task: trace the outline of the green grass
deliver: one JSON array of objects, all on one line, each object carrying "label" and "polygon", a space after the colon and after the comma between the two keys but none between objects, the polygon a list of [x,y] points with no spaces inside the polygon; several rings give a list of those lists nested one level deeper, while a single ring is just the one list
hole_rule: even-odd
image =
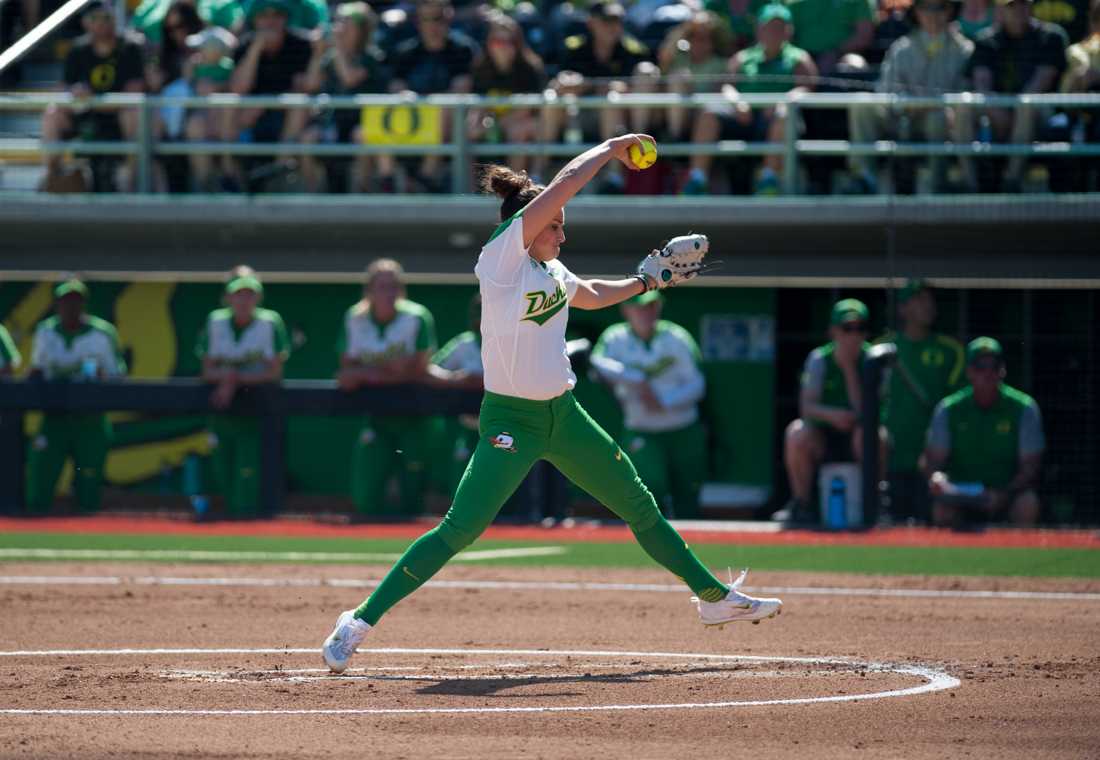
[{"label": "green grass", "polygon": [[[739,545],[698,544],[693,547],[704,562],[714,569],[749,566],[757,570],[856,573],[874,575],[936,575],[1100,578],[1100,551],[1084,549],[1043,549],[942,547]],[[400,553],[410,543],[405,539],[316,538],[207,536],[16,533],[0,536],[0,549],[194,550],[247,552]],[[633,543],[565,543],[566,553],[554,556],[484,560],[478,564],[574,567],[652,567],[652,561]],[[543,542],[481,541],[474,545],[474,550],[557,545],[549,533]]]}]

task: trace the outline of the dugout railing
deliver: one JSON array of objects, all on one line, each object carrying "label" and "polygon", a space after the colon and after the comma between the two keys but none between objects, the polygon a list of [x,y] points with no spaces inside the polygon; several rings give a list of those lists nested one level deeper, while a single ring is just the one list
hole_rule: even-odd
[{"label": "dugout railing", "polygon": [[[153,163],[157,157],[198,155],[350,157],[363,155],[444,156],[454,161],[450,190],[458,195],[472,191],[469,167],[475,159],[504,155],[518,155],[568,158],[580,149],[574,143],[485,143],[468,139],[467,117],[472,109],[503,107],[544,109],[713,108],[731,104],[722,94],[623,94],[607,97],[551,97],[547,94],[490,97],[473,95],[436,95],[413,97],[398,95],[316,96],[289,94],[277,96],[237,96],[223,93],[200,98],[136,94],[111,94],[78,100],[66,93],[0,96],[0,111],[40,112],[53,104],[79,109],[119,110],[131,108],[137,111],[137,136],[133,141],[69,141],[52,143],[21,139],[0,139],[0,153],[11,157],[66,153],[134,157],[136,166],[136,187],[140,193],[153,190]],[[798,188],[800,157],[863,155],[900,158],[941,156],[981,158],[1019,156],[1066,159],[1100,157],[1100,144],[1073,140],[1020,144],[973,141],[968,143],[880,141],[860,144],[841,139],[804,139],[799,136],[800,114],[806,110],[880,106],[895,110],[899,115],[909,108],[951,108],[975,115],[984,108],[1028,108],[1038,112],[1060,109],[1100,111],[1100,94],[984,95],[970,92],[917,97],[880,93],[812,93],[795,96],[787,94],[742,94],[739,101],[756,108],[784,104],[788,112],[784,142],[721,141],[709,144],[664,143],[659,147],[663,156],[711,155],[717,157],[784,155],[784,187]],[[376,107],[391,109],[439,108],[449,122],[450,140],[436,144],[316,144],[296,143],[185,142],[156,139],[155,110],[164,107],[186,108],[353,109]]]},{"label": "dugout railing", "polygon": [[475,391],[411,384],[382,388],[364,388],[349,393],[338,389],[334,380],[287,380],[280,383],[239,388],[229,409],[215,411],[209,403],[213,386],[194,378],[174,378],[152,381],[133,379],[97,382],[48,382],[40,380],[0,380],[0,461],[5,462],[0,484],[0,513],[20,513],[24,504],[26,448],[23,419],[28,411],[61,412],[131,411],[165,413],[220,413],[258,417],[261,421],[262,453],[261,509],[267,516],[279,511],[286,488],[285,441],[286,418],[291,414],[332,415],[368,414],[382,416],[407,415],[411,416],[477,414],[482,393]]}]

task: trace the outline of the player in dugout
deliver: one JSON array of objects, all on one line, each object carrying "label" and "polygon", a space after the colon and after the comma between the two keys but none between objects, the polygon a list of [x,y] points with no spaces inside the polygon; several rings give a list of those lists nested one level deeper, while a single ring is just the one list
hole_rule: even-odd
[{"label": "player in dugout", "polygon": [[979,337],[968,344],[966,352],[969,386],[947,397],[936,406],[928,432],[924,465],[933,499],[933,520],[935,524],[960,528],[970,527],[975,521],[1006,520],[1015,525],[1030,526],[1037,522],[1040,514],[1040,504],[1037,492],[1041,460],[1045,444],[1039,407],[1033,398],[1005,383],[1006,368],[1001,343],[991,337]]},{"label": "player in dugout", "polygon": [[570,160],[547,187],[534,184],[526,174],[492,166],[484,173],[481,186],[502,199],[498,226],[483,247],[475,268],[484,307],[481,324],[485,393],[480,415],[480,439],[447,513],[439,525],[416,540],[388,572],[375,591],[358,608],[344,611],[322,646],[322,657],[332,672],[343,672],[360,643],[388,610],[415,591],[482,533],[537,460],[544,458],[626,521],[639,544],[656,561],[693,589],[701,622],[713,625],[770,618],[781,612],[781,600],[752,598],[739,590],[746,573],[728,586],[712,575],[662,515],[627,455],[581,407],[572,393],[577,381],[567,357],[565,335],[570,308],[595,309],[612,306],[641,293],[680,282],[697,274],[710,244],[699,234],[673,238],[662,251],[645,257],[636,274],[618,280],[579,279],[558,259],[565,239],[564,205],[614,159],[635,171],[642,148],[656,149],[651,136],[630,134],[608,140]]}]

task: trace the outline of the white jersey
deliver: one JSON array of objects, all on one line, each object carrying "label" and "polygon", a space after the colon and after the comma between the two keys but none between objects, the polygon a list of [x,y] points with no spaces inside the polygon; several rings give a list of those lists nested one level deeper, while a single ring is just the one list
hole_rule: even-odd
[{"label": "white jersey", "polygon": [[96,375],[117,376],[125,374],[126,370],[117,333],[113,325],[94,316],[84,315],[79,329],[74,334],[64,331],[57,316],[46,319],[38,325],[34,336],[31,363],[32,368],[41,371],[46,379],[66,379],[80,376],[88,372],[86,365],[94,365]]},{"label": "white jersey", "polygon": [[479,336],[472,331],[466,331],[454,337],[432,357],[432,363],[444,369],[451,371],[460,371],[472,374],[483,374],[483,366]]},{"label": "white jersey", "polygon": [[369,311],[356,304],[346,311],[341,353],[365,366],[381,363],[389,359],[410,355],[426,350],[433,351],[436,347],[434,320],[426,308],[414,302],[399,298],[395,305],[396,316],[384,325],[375,321]]},{"label": "white jersey", "polygon": [[250,323],[242,328],[235,324],[232,309],[221,308],[213,311],[208,316],[205,328],[200,334],[197,352],[200,358],[209,358],[224,366],[231,366],[242,372],[257,372],[266,368],[268,362],[278,356],[285,360],[289,355],[289,340],[285,326],[279,314],[269,309],[257,308]]},{"label": "white jersey", "polygon": [[565,333],[568,320],[568,303],[575,295],[579,284],[577,279],[560,261],[538,262],[531,258],[523,243],[522,210],[498,227],[482,250],[474,271],[479,281],[482,300],[481,331],[485,389],[490,392],[533,400],[550,400],[574,388],[576,380],[566,353]]},{"label": "white jersey", "polygon": [[[694,423],[698,417],[697,405],[705,392],[705,379],[699,367],[700,354],[696,343],[687,331],[672,322],[658,320],[653,338],[647,342],[638,337],[625,322],[611,326],[601,335],[592,353],[591,362],[604,379],[611,383],[623,409],[625,429],[642,432],[661,432],[680,429]],[[641,382],[647,382],[663,408],[658,411],[647,409],[637,389]]]}]

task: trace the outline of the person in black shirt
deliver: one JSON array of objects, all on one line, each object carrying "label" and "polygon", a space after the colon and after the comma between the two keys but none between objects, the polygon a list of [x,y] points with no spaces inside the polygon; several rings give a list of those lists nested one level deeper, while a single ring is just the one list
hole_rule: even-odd
[{"label": "person in black shirt", "polygon": [[[502,96],[518,93],[540,93],[546,82],[542,61],[526,42],[521,28],[515,20],[500,12],[493,12],[489,18],[485,49],[475,62],[472,71],[474,92],[481,95]],[[486,110],[476,109],[470,113],[470,139],[490,142],[527,143],[536,140],[538,123],[534,111],[529,108],[494,107]],[[508,157],[507,164],[518,170],[526,170],[528,156],[517,156]]]},{"label": "person in black shirt", "polygon": [[[561,70],[550,87],[560,95],[605,95],[610,92],[627,93],[631,88],[629,83],[640,64],[650,61],[652,57],[648,48],[635,38],[624,31],[625,10],[619,2],[600,0],[589,7],[586,33],[565,38],[561,58]],[[623,109],[582,109],[579,114],[580,135],[569,138],[593,142],[608,139],[615,135],[630,131],[626,126],[627,111]],[[546,109],[544,116],[544,140],[554,141],[560,138],[572,116],[563,108]],[[621,185],[621,176],[613,171],[605,176],[604,187]],[[545,167],[540,160],[539,173],[545,173]]]},{"label": "person in black shirt", "polygon": [[[996,0],[1000,11],[998,25],[978,34],[970,66],[974,90],[982,93],[1023,94],[1056,92],[1061,73],[1066,69],[1067,34],[1060,27],[1032,18],[1030,0]],[[995,140],[1026,144],[1031,143],[1038,117],[1034,109],[1023,107],[1014,109],[985,109]],[[1019,189],[1027,160],[1027,156],[1011,156],[1001,184],[1003,189],[1013,191]]]},{"label": "person in black shirt", "polygon": [[[311,94],[347,95],[388,92],[391,76],[382,51],[371,43],[377,23],[377,17],[367,2],[348,2],[337,6],[332,37],[318,36],[314,42],[313,55],[305,76],[306,91]],[[361,142],[360,109],[325,109],[315,117],[303,135],[302,141],[307,144]],[[327,187],[330,192],[344,192],[347,188],[347,170],[349,161],[342,157],[321,161],[303,155],[302,168],[307,189],[314,192],[321,186],[322,162],[328,177]],[[366,174],[373,159],[382,178],[393,175],[392,156],[361,156],[358,161],[362,174]]]},{"label": "person in black shirt", "polygon": [[[254,0],[247,11],[254,31],[243,36],[236,53],[236,64],[230,82],[230,92],[240,95],[276,95],[305,92],[305,74],[313,49],[304,33],[288,27],[290,8],[287,0]],[[308,114],[306,110],[245,108],[224,110],[222,128],[222,139],[233,143],[241,138],[255,142],[291,142],[297,139],[304,127]],[[229,155],[223,158],[223,170],[230,178],[238,175],[236,163]]]},{"label": "person in black shirt", "polygon": [[[74,98],[85,98],[93,95],[124,92],[139,93],[145,90],[143,52],[139,40],[126,34],[119,35],[116,30],[114,9],[109,3],[100,1],[90,5],[81,19],[86,34],[76,40],[64,63],[63,80],[68,91]],[[132,140],[136,136],[137,114],[131,109],[89,112],[86,108],[52,105],[42,114],[42,142],[56,142],[75,135],[92,140]],[[56,153],[46,157],[47,176],[60,174],[62,156]]]},{"label": "person in black shirt", "polygon": [[[394,92],[410,92],[422,95],[440,93],[470,93],[472,86],[471,67],[479,52],[477,43],[451,28],[455,11],[448,0],[418,0],[416,7],[417,37],[400,44],[392,56],[393,80],[390,90]],[[421,163],[418,176],[414,178],[427,192],[439,192],[442,188],[439,176],[440,156],[426,156]],[[449,139],[451,119],[444,118],[442,128],[444,142]]]}]

